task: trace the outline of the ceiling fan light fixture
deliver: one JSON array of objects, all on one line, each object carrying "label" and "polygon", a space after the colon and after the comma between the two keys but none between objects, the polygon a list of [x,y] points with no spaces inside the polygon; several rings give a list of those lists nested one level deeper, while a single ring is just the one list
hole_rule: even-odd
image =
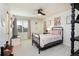
[{"label": "ceiling fan light fixture", "polygon": [[38,15],[41,16],[40,12]]},{"label": "ceiling fan light fixture", "polygon": [[46,15],[44,14],[42,9],[38,9],[38,14],[41,15]]}]

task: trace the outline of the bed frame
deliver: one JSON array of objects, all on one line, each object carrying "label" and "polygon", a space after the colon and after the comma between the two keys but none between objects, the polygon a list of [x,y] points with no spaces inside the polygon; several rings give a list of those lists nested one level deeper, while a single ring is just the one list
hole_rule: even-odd
[{"label": "bed frame", "polygon": [[[63,28],[61,27],[54,27],[51,29],[57,28],[61,28],[62,32],[62,40],[58,40],[47,44],[45,45],[43,46],[45,47],[41,47],[40,45],[40,35],[36,33],[32,33],[32,46],[34,42],[35,44],[38,49],[38,53],[40,54],[40,51],[45,50],[49,48],[60,44],[63,43]],[[39,43],[38,43],[33,39],[38,39],[38,41]],[[34,34],[37,34],[39,37],[34,36]]]}]

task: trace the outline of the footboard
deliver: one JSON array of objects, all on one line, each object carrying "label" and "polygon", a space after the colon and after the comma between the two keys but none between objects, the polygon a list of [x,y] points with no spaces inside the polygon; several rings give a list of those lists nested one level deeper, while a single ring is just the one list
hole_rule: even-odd
[{"label": "footboard", "polygon": [[32,41],[34,41],[38,44],[40,44],[40,35],[36,33],[32,33]]},{"label": "footboard", "polygon": [[39,49],[39,55],[40,53],[40,35],[36,33],[32,33],[32,46],[34,42],[35,44]]}]

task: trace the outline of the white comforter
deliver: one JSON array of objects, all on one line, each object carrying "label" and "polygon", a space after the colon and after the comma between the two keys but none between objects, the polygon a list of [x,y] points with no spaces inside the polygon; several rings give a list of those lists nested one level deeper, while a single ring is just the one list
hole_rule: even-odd
[{"label": "white comforter", "polygon": [[49,43],[52,42],[59,40],[62,40],[62,36],[61,35],[57,35],[47,34],[40,34],[40,46],[43,47],[44,47],[44,45]]}]

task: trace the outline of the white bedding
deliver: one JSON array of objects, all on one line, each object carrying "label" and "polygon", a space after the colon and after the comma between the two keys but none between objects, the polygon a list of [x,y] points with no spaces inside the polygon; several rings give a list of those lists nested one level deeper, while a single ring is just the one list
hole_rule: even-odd
[{"label": "white bedding", "polygon": [[[62,36],[61,35],[57,35],[47,34],[39,34],[40,36],[40,46],[43,47],[44,47],[44,45],[49,43],[52,42],[59,40],[62,40]],[[37,39],[37,41],[38,41],[38,40]]]}]

